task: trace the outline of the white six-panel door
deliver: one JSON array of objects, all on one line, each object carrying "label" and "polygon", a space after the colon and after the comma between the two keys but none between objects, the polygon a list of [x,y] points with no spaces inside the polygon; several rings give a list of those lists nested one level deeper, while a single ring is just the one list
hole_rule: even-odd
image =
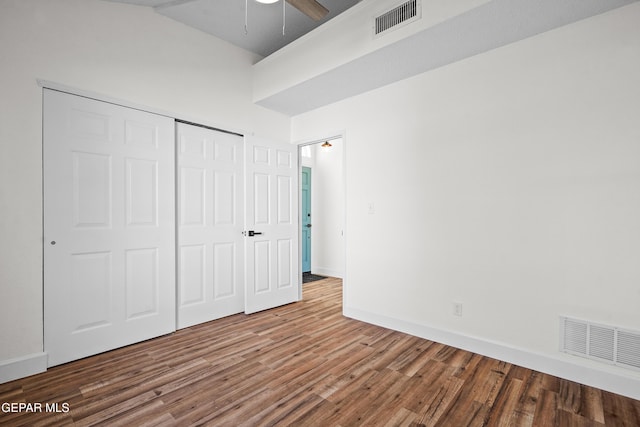
[{"label": "white six-panel door", "polygon": [[45,89],[44,101],[44,344],[51,366],[175,331],[175,276],[174,121],[169,118]]},{"label": "white six-panel door", "polygon": [[[298,269],[298,181],[297,146],[241,137],[181,123],[175,129],[174,119],[87,98],[45,89],[43,106],[44,202],[44,341],[49,367],[168,333],[176,329],[244,311],[250,313],[297,301],[300,296]],[[242,231],[254,231],[253,237]]]},{"label": "white six-panel door", "polygon": [[247,233],[245,240],[246,283],[245,292],[245,312],[250,313],[293,302],[299,300],[298,253],[298,180],[297,147],[289,144],[282,144],[246,137],[245,142],[245,213],[245,229]]},{"label": "white six-panel door", "polygon": [[243,216],[243,137],[183,123],[177,123],[178,177],[178,328],[182,328],[244,311]]}]

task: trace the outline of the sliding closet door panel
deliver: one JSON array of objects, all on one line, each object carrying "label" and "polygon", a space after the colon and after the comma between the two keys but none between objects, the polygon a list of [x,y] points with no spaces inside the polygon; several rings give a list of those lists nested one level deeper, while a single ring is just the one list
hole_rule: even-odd
[{"label": "sliding closet door panel", "polygon": [[244,311],[244,282],[242,245],[243,197],[243,178],[242,174],[243,140],[238,136],[188,124],[177,123],[178,156],[178,269],[178,299],[178,329]]},{"label": "sliding closet door panel", "polygon": [[45,348],[52,366],[175,331],[175,268],[174,121],[170,118],[46,89],[44,99],[44,318]]}]

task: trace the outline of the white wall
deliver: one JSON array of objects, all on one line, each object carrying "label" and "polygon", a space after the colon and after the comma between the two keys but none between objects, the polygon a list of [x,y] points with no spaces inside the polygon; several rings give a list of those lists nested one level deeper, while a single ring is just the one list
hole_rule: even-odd
[{"label": "white wall", "polygon": [[[560,314],[640,330],[640,127],[637,122],[640,115],[640,4],[634,4],[530,38],[293,118],[292,139],[305,140],[327,129],[345,129],[347,171],[347,279],[345,293],[345,311],[364,319],[430,333],[445,332],[479,351],[486,344],[505,353],[512,348],[521,363],[541,370],[554,371],[544,363],[599,368],[612,375],[598,383],[581,369],[572,378],[639,398],[640,372],[597,364],[558,352]],[[453,316],[452,301],[463,302],[463,317]],[[368,214],[369,203],[375,203],[375,214]]]},{"label": "white wall", "polygon": [[342,138],[331,140],[332,147],[325,149],[321,148],[319,143],[311,146],[312,156],[310,160],[303,159],[303,165],[312,167],[312,176],[311,189],[312,199],[311,203],[312,211],[312,244],[311,251],[312,273],[316,274],[342,278],[344,274],[345,257],[344,242],[345,195],[343,154],[344,146]]},{"label": "white wall", "polygon": [[151,9],[94,0],[0,0],[0,309],[0,363],[42,352],[42,161],[41,90],[35,79],[43,79],[162,110],[174,112],[181,117],[232,130],[289,141],[290,119],[253,105],[251,101],[251,65],[258,57],[212,37],[154,13]]}]

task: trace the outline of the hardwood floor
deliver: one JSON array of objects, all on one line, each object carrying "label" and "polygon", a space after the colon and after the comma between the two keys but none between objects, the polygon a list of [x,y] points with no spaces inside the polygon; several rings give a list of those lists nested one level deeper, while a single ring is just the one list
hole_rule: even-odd
[{"label": "hardwood floor", "polygon": [[[304,285],[304,301],[253,315],[237,315],[178,331],[173,334],[56,367],[35,376],[0,385],[0,403],[42,403],[42,412],[0,413],[0,424],[13,426],[76,425],[170,426],[179,425],[244,426],[273,425],[330,426],[640,426],[640,401],[630,399],[443,345],[346,318],[341,315],[341,280],[326,279]],[[46,403],[59,403],[59,413],[46,412]]]}]

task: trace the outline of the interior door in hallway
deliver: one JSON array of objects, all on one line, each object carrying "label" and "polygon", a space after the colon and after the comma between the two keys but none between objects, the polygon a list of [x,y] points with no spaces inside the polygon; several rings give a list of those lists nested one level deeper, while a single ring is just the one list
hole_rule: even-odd
[{"label": "interior door in hallway", "polygon": [[312,168],[302,166],[301,181],[300,185],[301,189],[301,247],[301,264],[303,273],[311,272],[311,238],[312,234],[311,209],[311,178]]},{"label": "interior door in hallway", "polygon": [[297,146],[283,143],[276,143],[246,136],[245,141],[245,261],[246,265],[245,312],[250,313],[297,301],[300,296],[298,237],[299,226],[298,213],[298,167]]},{"label": "interior door in hallway", "polygon": [[43,151],[44,183],[44,347],[48,355],[48,365],[52,366],[175,331],[175,268],[174,119],[51,90],[44,89]]},{"label": "interior door in hallway", "polygon": [[243,220],[244,216],[243,189],[243,138],[237,135],[177,122],[178,181],[178,329],[244,311]]}]

